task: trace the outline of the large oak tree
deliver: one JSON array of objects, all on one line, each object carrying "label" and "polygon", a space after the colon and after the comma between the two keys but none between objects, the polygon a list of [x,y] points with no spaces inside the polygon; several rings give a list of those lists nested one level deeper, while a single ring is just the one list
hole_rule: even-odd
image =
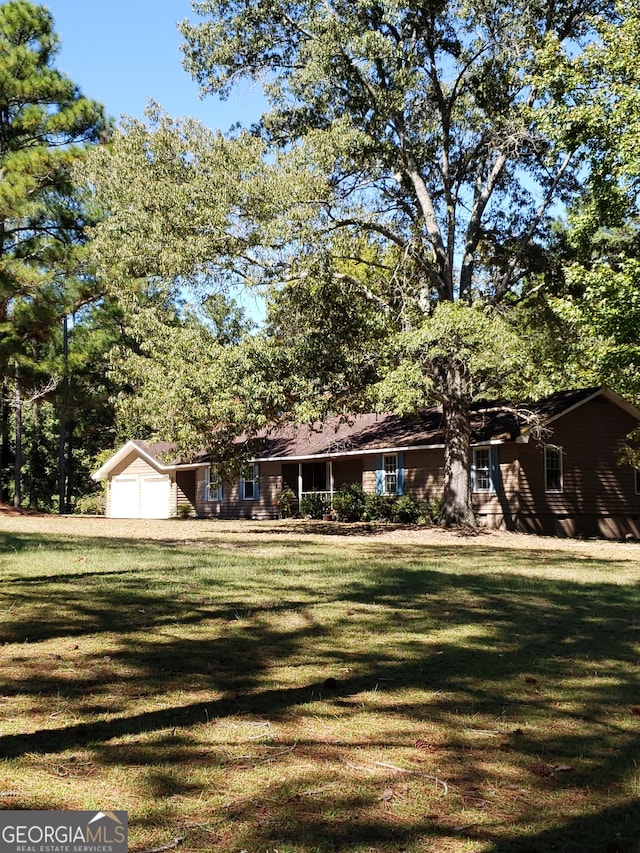
[{"label": "large oak tree", "polygon": [[540,284],[548,225],[556,203],[569,201],[577,187],[585,146],[594,130],[590,121],[596,77],[585,83],[585,54],[598,39],[598,26],[618,20],[614,4],[608,0],[504,0],[416,2],[319,0],[205,0],[192,4],[203,22],[183,22],[186,67],[200,83],[202,92],[227,96],[242,79],[262,84],[272,103],[258,130],[270,144],[283,151],[295,149],[328,176],[330,192],[315,202],[315,243],[308,254],[296,252],[293,265],[301,281],[304,264],[324,250],[334,255],[333,273],[343,275],[346,257],[336,258],[339,232],[352,232],[348,254],[353,262],[353,245],[364,236],[376,259],[387,264],[388,296],[383,310],[391,314],[400,304],[404,351],[421,370],[426,395],[442,403],[446,428],[444,522],[473,522],[469,481],[469,408],[474,397],[494,392],[504,372],[487,366],[487,353],[506,332],[499,314]]}]

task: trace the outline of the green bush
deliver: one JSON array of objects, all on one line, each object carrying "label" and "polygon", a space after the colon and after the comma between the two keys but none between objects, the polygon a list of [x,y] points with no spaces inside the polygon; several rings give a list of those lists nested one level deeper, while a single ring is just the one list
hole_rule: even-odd
[{"label": "green bush", "polygon": [[362,520],[365,507],[366,498],[363,490],[360,484],[356,483],[344,484],[340,486],[334,495],[333,500],[333,508],[339,521],[346,522],[356,522]]},{"label": "green bush", "polygon": [[106,496],[103,490],[92,494],[81,495],[76,501],[73,509],[74,513],[90,515],[104,515],[106,510]]},{"label": "green bush", "polygon": [[395,502],[395,497],[373,494],[366,495],[363,517],[364,521],[391,521],[393,516],[393,506]]},{"label": "green bush", "polygon": [[317,520],[322,519],[323,515],[330,511],[330,506],[320,493],[311,493],[302,498],[300,505],[301,516]]},{"label": "green bush", "polygon": [[404,495],[397,498],[392,507],[392,520],[402,524],[413,524],[417,522],[419,518],[421,509],[419,503],[410,495]]},{"label": "green bush", "polygon": [[435,524],[439,522],[441,516],[443,500],[440,496],[429,502],[423,502],[420,507],[420,513],[419,522],[426,524]]},{"label": "green bush", "polygon": [[293,511],[297,500],[295,493],[288,487],[284,487],[276,497],[275,503],[279,510],[279,514],[281,518],[289,518],[293,515]]}]

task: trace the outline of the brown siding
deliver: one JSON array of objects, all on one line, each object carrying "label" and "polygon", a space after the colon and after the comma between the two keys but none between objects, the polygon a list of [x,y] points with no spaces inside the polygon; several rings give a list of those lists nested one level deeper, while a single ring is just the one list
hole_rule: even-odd
[{"label": "brown siding", "polygon": [[238,482],[229,483],[224,481],[222,491],[222,501],[205,501],[205,479],[207,475],[207,468],[198,469],[196,473],[196,510],[199,517],[228,519],[229,518],[244,518],[264,520],[272,519],[278,517],[278,511],[273,500],[282,487],[281,463],[271,462],[261,462],[259,466],[259,495],[257,500],[240,500]]},{"label": "brown siding", "polygon": [[518,445],[514,444],[495,445],[498,455],[500,476],[495,493],[479,492],[474,492],[472,496],[474,511],[479,523],[484,526],[493,529],[516,530],[519,506],[519,474]]},{"label": "brown siding", "polygon": [[620,445],[637,424],[635,419],[601,396],[579,407],[552,424],[552,432],[543,441],[562,448],[563,470],[563,489],[561,493],[545,493],[543,442],[531,441],[528,445],[519,445],[521,469],[519,528],[529,532],[571,536],[607,536],[613,539],[639,535],[640,496],[636,495],[632,466],[618,464]]},{"label": "brown siding", "polygon": [[444,482],[443,461],[443,451],[439,449],[430,450],[408,451],[404,453],[404,466],[405,470],[404,485],[404,493],[413,496],[416,500],[432,502],[441,496]]}]

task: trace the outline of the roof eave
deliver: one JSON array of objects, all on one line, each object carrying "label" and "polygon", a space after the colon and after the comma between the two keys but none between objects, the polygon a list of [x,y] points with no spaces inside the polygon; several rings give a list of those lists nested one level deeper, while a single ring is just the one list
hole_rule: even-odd
[{"label": "roof eave", "polygon": [[132,453],[135,453],[160,473],[165,473],[176,469],[177,465],[173,464],[167,465],[162,464],[153,456],[146,451],[135,442],[130,440],[117,451],[107,462],[90,476],[95,481],[106,479],[111,471]]},{"label": "roof eave", "polygon": [[600,396],[602,396],[640,422],[640,410],[635,406],[610,389],[605,387],[595,390],[594,393],[570,406],[557,414],[547,419],[546,423],[549,424],[565,416],[571,412],[592,401]]}]

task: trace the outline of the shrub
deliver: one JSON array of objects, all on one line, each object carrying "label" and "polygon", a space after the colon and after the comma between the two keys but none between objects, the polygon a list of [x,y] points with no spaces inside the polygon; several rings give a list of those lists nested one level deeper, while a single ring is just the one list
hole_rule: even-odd
[{"label": "shrub", "polygon": [[104,515],[106,510],[106,498],[105,491],[104,490],[91,494],[81,495],[76,501],[73,509],[74,513],[90,515]]},{"label": "shrub", "polygon": [[344,484],[340,486],[334,495],[333,500],[333,508],[339,521],[346,522],[356,522],[362,519],[365,507],[366,498],[363,490],[360,484],[356,483]]},{"label": "shrub", "polygon": [[399,497],[394,503],[392,507],[392,520],[399,523],[406,524],[412,524],[417,522],[420,515],[420,506],[416,500],[410,495],[404,495]]},{"label": "shrub", "polygon": [[362,518],[366,521],[388,521],[392,520],[393,512],[393,506],[395,502],[395,497],[372,494],[367,494],[365,500],[365,506]]},{"label": "shrub", "polygon": [[289,518],[292,514],[297,500],[295,494],[289,487],[285,487],[275,498],[275,504],[279,509],[279,514],[281,518]]},{"label": "shrub", "polygon": [[300,509],[302,516],[317,520],[322,519],[323,515],[330,511],[330,506],[320,493],[311,493],[302,498],[300,505]]},{"label": "shrub", "polygon": [[420,517],[419,522],[427,524],[435,524],[440,520],[442,509],[443,499],[440,496],[432,501],[422,503],[420,509]]}]

